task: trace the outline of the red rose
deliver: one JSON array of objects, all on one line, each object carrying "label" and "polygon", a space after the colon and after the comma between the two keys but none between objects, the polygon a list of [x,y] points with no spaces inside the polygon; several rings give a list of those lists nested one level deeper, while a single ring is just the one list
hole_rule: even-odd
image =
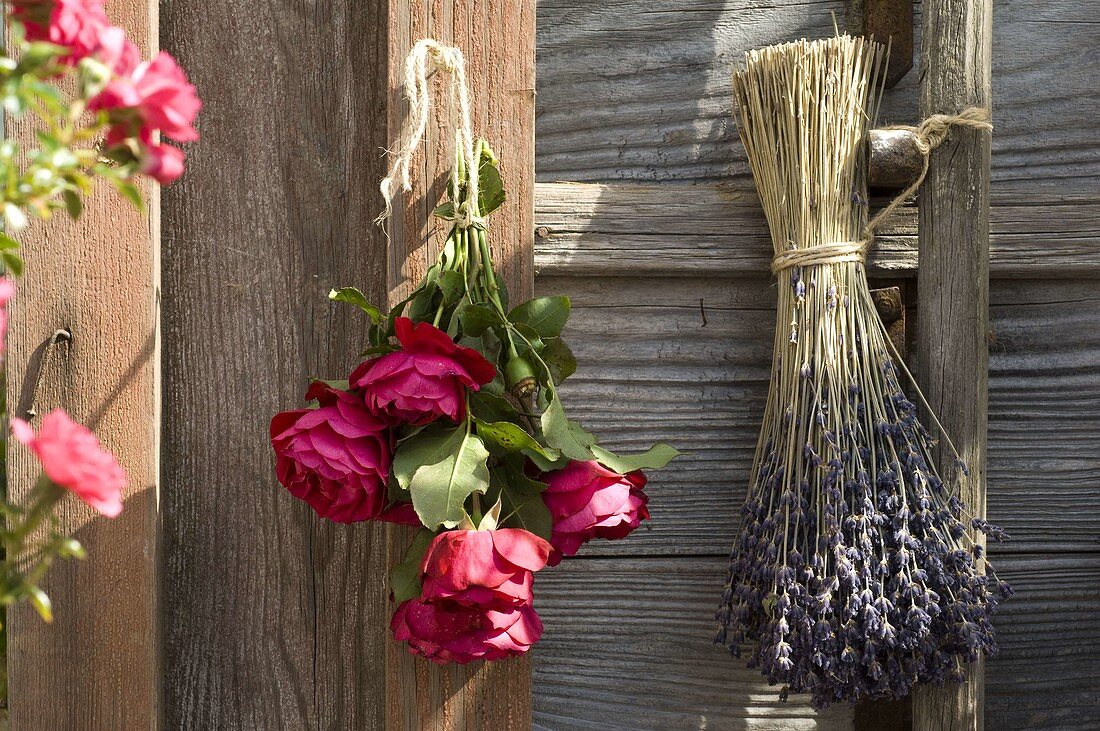
[{"label": "red rose", "polygon": [[647,497],[643,491],[647,479],[641,470],[622,475],[612,471],[595,461],[571,461],[565,468],[542,475],[548,487],[541,495],[554,520],[551,542],[555,550],[548,563],[552,566],[560,562],[562,555],[574,556],[582,544],[594,538],[616,539],[624,537],[640,525],[641,521],[648,518]]},{"label": "red rose", "polygon": [[423,585],[422,596],[425,600],[449,599],[468,605],[486,605],[497,603],[516,605],[530,603],[532,598],[533,573],[545,567],[552,548],[545,540],[527,531],[519,529],[498,529],[494,530],[457,530],[444,532],[435,537],[422,560]]},{"label": "red rose", "polygon": [[495,377],[495,367],[476,350],[457,345],[442,331],[427,323],[413,324],[409,318],[395,319],[396,336],[403,349],[362,363],[349,378],[352,387],[362,390],[367,406],[395,423],[423,425],[443,415],[457,422],[465,417],[465,389],[477,390]]},{"label": "red rose", "polygon": [[390,622],[396,640],[408,642],[409,652],[441,664],[452,662],[462,664],[475,660],[496,660],[525,653],[541,636],[543,627],[539,617],[529,604],[498,608],[484,608],[477,606],[466,606],[455,601],[425,602],[421,598],[402,602]]},{"label": "red rose", "polygon": [[387,492],[386,487],[392,455],[391,439],[386,425],[366,409],[355,395],[315,381],[305,397],[318,400],[320,407],[280,413],[271,420],[271,442],[277,456],[277,475],[280,482],[296,497],[310,504],[319,516],[341,523],[356,522],[375,518],[409,523],[409,511],[397,509],[384,514]]},{"label": "red rose", "polygon": [[127,487],[127,477],[114,456],[103,448],[92,432],[82,425],[75,423],[62,409],[55,409],[44,417],[37,435],[28,423],[20,419],[13,419],[11,425],[15,438],[35,453],[47,477],[55,484],[75,494],[105,517],[116,517],[122,510],[122,491]]}]

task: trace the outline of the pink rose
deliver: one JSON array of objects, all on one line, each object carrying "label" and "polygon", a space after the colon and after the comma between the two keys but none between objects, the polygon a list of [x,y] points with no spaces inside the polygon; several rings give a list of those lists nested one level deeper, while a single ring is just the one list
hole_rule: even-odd
[{"label": "pink rose", "polygon": [[13,280],[7,276],[0,276],[0,356],[2,356],[6,346],[6,337],[8,326],[8,306],[15,293],[15,285]]},{"label": "pink rose", "polygon": [[102,515],[113,518],[122,511],[122,492],[127,484],[126,475],[112,454],[103,449],[96,437],[85,427],[76,423],[62,410],[57,409],[45,415],[37,436],[28,423],[20,419],[12,419],[12,430],[16,439],[35,453],[46,475],[53,483],[74,493]]},{"label": "pink rose", "polygon": [[498,529],[494,530],[458,530],[443,532],[435,537],[426,552],[421,565],[423,577],[422,598],[429,601],[443,599],[453,600],[466,605],[487,605],[498,603],[515,605],[531,603],[533,574],[545,567],[552,548],[545,540],[527,531],[519,529]]},{"label": "pink rose", "polygon": [[529,604],[496,608],[469,607],[454,601],[426,602],[420,598],[402,602],[390,622],[395,639],[407,642],[410,653],[419,655],[437,663],[455,663],[464,664],[474,660],[496,660],[525,653],[541,636],[543,627],[538,615]]},{"label": "pink rose", "polygon": [[12,18],[23,22],[27,40],[34,42],[44,41],[69,48],[72,52],[63,60],[74,64],[94,51],[99,44],[98,31],[110,25],[100,0],[54,0],[50,2],[36,2],[24,0],[13,4]]},{"label": "pink rose", "polygon": [[554,521],[551,542],[555,550],[549,561],[549,566],[557,565],[563,555],[574,556],[582,544],[594,538],[615,539],[624,537],[640,525],[641,521],[648,518],[647,497],[643,491],[647,479],[641,470],[622,475],[612,471],[595,461],[571,461],[565,468],[542,475],[548,486],[542,495]]},{"label": "pink rose", "polygon": [[140,131],[151,133],[158,131],[167,137],[181,142],[198,140],[199,135],[192,125],[201,107],[196,91],[172,56],[161,51],[155,58],[137,65],[131,73],[111,81],[103,91],[90,102],[89,110],[134,110],[139,129],[129,129],[132,135]]},{"label": "pink rose", "polygon": [[428,323],[413,324],[410,319],[401,317],[395,320],[396,336],[403,349],[362,363],[350,376],[351,385],[362,391],[368,408],[396,423],[426,424],[443,415],[458,422],[465,417],[465,388],[475,391],[495,377],[495,367],[476,350],[457,345],[442,331]]},{"label": "pink rose", "polygon": [[141,53],[137,46],[127,37],[126,33],[122,28],[111,26],[99,28],[97,35],[97,43],[91,54],[119,76],[128,76],[135,70],[141,60]]},{"label": "pink rose", "polygon": [[392,455],[391,437],[385,424],[363,407],[361,400],[354,395],[318,381],[313,383],[306,395],[307,400],[317,400],[320,407],[280,413],[272,419],[270,431],[272,444],[277,456],[277,478],[294,496],[308,503],[319,516],[345,524],[375,518],[407,523],[410,510],[385,511],[387,495],[386,487]]}]

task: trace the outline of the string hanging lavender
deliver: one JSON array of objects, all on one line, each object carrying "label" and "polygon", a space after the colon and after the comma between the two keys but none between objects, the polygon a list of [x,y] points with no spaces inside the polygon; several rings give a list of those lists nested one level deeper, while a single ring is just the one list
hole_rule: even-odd
[{"label": "string hanging lavender", "polygon": [[[787,692],[811,693],[815,708],[841,701],[904,696],[916,684],[962,680],[962,664],[998,650],[990,620],[998,600],[1012,593],[983,560],[984,538],[1003,540],[1003,532],[967,512],[952,482],[967,469],[956,456],[957,475],[943,476],[937,468],[937,441],[918,419],[917,408],[901,387],[912,378],[891,346],[871,298],[864,261],[876,225],[920,184],[919,178],[878,216],[868,222],[864,140],[878,107],[885,54],[881,46],[860,38],[841,36],[819,41],[800,41],[751,52],[732,80],[740,130],[770,229],[778,287],[778,309],[771,383],[737,543],[731,551],[727,584],[717,613],[718,641],[739,657],[747,647],[750,665]],[[967,110],[958,116],[931,118],[914,130],[924,156],[956,125],[989,127],[983,110]]]}]

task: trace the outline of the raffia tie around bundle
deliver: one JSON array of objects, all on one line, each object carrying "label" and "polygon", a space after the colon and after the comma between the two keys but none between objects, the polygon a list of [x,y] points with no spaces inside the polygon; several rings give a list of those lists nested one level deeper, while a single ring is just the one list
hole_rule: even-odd
[{"label": "raffia tie around bundle", "polygon": [[910,131],[914,133],[916,147],[922,158],[921,171],[909,186],[894,198],[864,225],[861,241],[833,242],[806,248],[793,248],[774,256],[771,266],[774,275],[787,268],[826,264],[863,261],[874,239],[874,234],[879,224],[918,189],[927,175],[931,152],[947,138],[952,128],[961,127],[982,130],[992,130],[988,109],[970,107],[955,115],[937,114],[929,117],[916,126],[900,125],[889,126],[885,129]]},{"label": "raffia tie around bundle", "polygon": [[[381,181],[380,188],[386,207],[375,221],[381,225],[392,213],[392,203],[398,182],[405,193],[411,191],[410,166],[415,153],[422,141],[428,125],[431,100],[430,80],[438,70],[450,75],[447,94],[449,108],[452,118],[457,114],[458,124],[455,131],[452,153],[461,154],[468,171],[477,170],[464,56],[458,48],[444,45],[432,39],[422,39],[414,45],[406,60],[403,88],[411,109],[402,130],[397,148],[389,152],[392,160],[388,175]],[[455,221],[458,226],[466,228],[482,222],[464,208],[454,211]],[[468,175],[468,200],[478,200],[478,174]],[[457,176],[457,171],[452,165],[452,176]]]}]

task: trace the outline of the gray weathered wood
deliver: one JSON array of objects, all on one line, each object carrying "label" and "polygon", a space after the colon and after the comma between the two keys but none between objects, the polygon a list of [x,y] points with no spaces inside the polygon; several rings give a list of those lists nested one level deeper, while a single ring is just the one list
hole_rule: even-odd
[{"label": "gray weathered wood", "polygon": [[[389,103],[388,112],[389,140],[396,140],[407,113],[405,104],[399,102],[406,54],[416,40],[426,36],[460,48],[464,54],[472,104],[474,134],[485,137],[500,160],[508,202],[489,219],[489,239],[497,263],[515,302],[530,297],[533,287],[534,85],[535,58],[534,3],[525,0],[485,3],[470,0],[436,5],[429,14],[422,3],[410,0],[389,0]],[[531,726],[531,666],[528,658],[443,668],[409,654],[406,647],[392,641],[386,634],[386,729],[454,731],[492,729],[521,729]],[[389,252],[388,292],[395,302],[416,286],[447,233],[431,213],[441,199],[452,163],[452,133],[457,121],[447,119],[446,106],[440,94],[422,153],[414,167],[414,191],[397,202]],[[413,533],[396,527],[387,541],[392,560],[400,560]],[[429,227],[439,229],[437,236],[428,236]]]},{"label": "gray weathered wood", "polygon": [[[974,516],[986,517],[986,460],[989,352],[990,187],[991,135],[985,130],[955,129],[945,143],[932,152],[928,173],[919,194],[919,222],[918,319],[915,351],[920,367],[918,380],[931,409],[939,416],[970,473],[959,477],[957,493]],[[989,109],[992,103],[992,0],[925,0],[923,7],[923,47],[920,78],[920,109],[922,118],[938,113],[951,114],[972,106]],[[913,694],[913,726],[916,731],[982,731],[984,727],[984,657],[966,667],[965,683],[917,688]],[[938,459],[942,473],[948,474],[957,456],[941,441]]]},{"label": "gray weathered wood", "polygon": [[[775,288],[768,278],[538,277],[537,292],[569,294],[575,308],[566,336],[581,365],[562,390],[571,412],[605,440],[626,451],[645,449],[653,440],[666,440],[689,453],[652,476],[652,520],[627,541],[590,543],[583,555],[724,555],[732,541],[761,418],[771,358]],[[1095,376],[1100,354],[1100,295],[1093,281],[1018,280],[995,282],[993,289],[990,398],[989,515],[1013,537],[999,551],[1094,551],[1100,518],[1100,456],[1094,446],[1100,438],[1100,385]]]},{"label": "gray weathered wood", "polygon": [[309,377],[343,377],[356,363],[365,321],[350,308],[328,303],[329,287],[356,284],[374,301],[385,300],[385,245],[372,221],[381,204],[376,185],[381,173],[378,150],[386,144],[384,115],[385,75],[379,73],[380,2],[317,3],[289,0],[242,8],[229,0],[163,3],[162,40],[190,72],[206,106],[198,123],[203,140],[190,151],[186,176],[164,193],[164,448],[165,566],[163,611],[166,728],[382,728],[386,603],[377,587],[385,570],[382,537],[367,526],[337,526],[323,522],[276,483],[266,424],[276,411],[301,407]]},{"label": "gray weathered wood", "polygon": [[[141,185],[149,208],[140,212],[104,183],[88,198],[82,219],[75,223],[62,216],[30,226],[23,237],[28,268],[18,284],[5,359],[10,416],[23,416],[30,405],[33,381],[44,366],[36,407],[40,416],[59,406],[94,431],[127,472],[129,483],[120,517],[105,519],[72,496],[59,505],[60,528],[73,534],[87,549],[88,559],[56,562],[41,585],[53,600],[55,621],[47,625],[27,603],[11,608],[7,614],[10,727],[17,729],[153,729],[160,713],[160,675],[158,621],[159,520],[158,511],[159,390],[158,275],[159,237],[156,185]],[[133,0],[109,6],[110,16],[147,54],[157,46],[156,2]],[[11,496],[18,499],[30,492],[41,470],[29,451],[8,439],[7,477]],[[39,127],[29,114],[7,128],[17,140],[31,144]],[[74,339],[43,359],[44,346],[59,327],[71,330]]]},{"label": "gray weathered wood", "polygon": [[[536,584],[547,632],[535,658],[535,727],[549,731],[613,729],[775,729],[850,729],[849,709],[839,708],[815,715],[798,695],[784,705],[777,704],[777,690],[712,643],[714,601],[725,570],[724,557],[637,560],[626,557],[600,560],[568,559],[557,569],[539,575]],[[995,555],[999,575],[1013,583],[1019,593],[996,616],[1002,652],[987,663],[987,729],[1094,729],[1100,726],[1100,628],[1094,619],[1100,596],[1100,564],[1091,557],[1053,554]]]},{"label": "gray weathered wood", "polygon": [[[656,4],[642,0],[609,0],[599,3],[579,3],[575,0],[543,0],[539,5],[538,175],[543,181],[749,181],[748,169],[731,114],[729,70],[747,49],[800,38],[832,36],[834,11],[843,29],[848,11],[848,0],[731,0],[720,4],[709,0],[683,0]],[[1100,166],[1093,121],[1100,113],[1100,101],[1090,69],[1100,66],[1100,24],[1093,22],[1100,11],[1099,0],[1055,0],[1041,2],[1000,2],[995,19],[995,91],[994,190],[1033,194],[1039,191],[1066,194],[1098,189]],[[917,73],[911,72],[887,94],[882,123],[912,123],[917,117]]]},{"label": "gray weathered wood", "polygon": [[[690,184],[667,182],[656,184],[612,183],[607,184],[539,183],[536,187],[536,265],[540,275],[563,274],[571,276],[755,276],[768,271],[771,253],[766,224],[754,189],[730,184]],[[991,211],[991,273],[997,277],[1064,277],[1069,270],[1077,277],[1100,275],[1100,194],[1100,188],[1065,195],[995,193]],[[873,276],[914,276],[916,272],[916,206],[905,206],[882,226],[868,260]]]}]

